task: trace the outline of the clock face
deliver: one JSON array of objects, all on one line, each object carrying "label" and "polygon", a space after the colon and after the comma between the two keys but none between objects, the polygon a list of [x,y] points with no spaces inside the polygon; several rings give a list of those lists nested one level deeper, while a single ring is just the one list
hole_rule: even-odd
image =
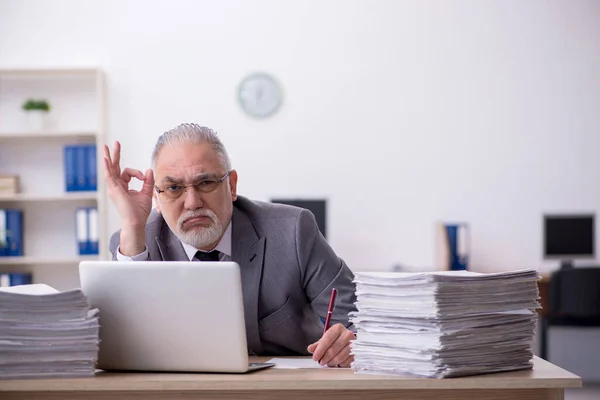
[{"label": "clock face", "polygon": [[238,99],[243,110],[248,114],[254,117],[263,118],[271,115],[277,111],[281,104],[282,98],[282,93],[280,87],[272,76],[262,73],[257,73],[246,77],[241,83],[238,90]]}]

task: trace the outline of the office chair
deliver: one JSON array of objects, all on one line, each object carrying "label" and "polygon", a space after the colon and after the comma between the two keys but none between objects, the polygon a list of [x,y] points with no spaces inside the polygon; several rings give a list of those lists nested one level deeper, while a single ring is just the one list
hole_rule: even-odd
[{"label": "office chair", "polygon": [[549,308],[546,316],[540,319],[540,357],[548,360],[548,329],[552,326],[600,326],[600,267],[566,267],[552,273],[548,292]]}]

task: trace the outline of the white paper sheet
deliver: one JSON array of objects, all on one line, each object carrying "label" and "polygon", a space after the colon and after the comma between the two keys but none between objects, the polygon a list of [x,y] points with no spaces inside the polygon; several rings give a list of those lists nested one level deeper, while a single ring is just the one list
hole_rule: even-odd
[{"label": "white paper sheet", "polygon": [[273,368],[280,369],[301,369],[324,368],[329,368],[326,366],[322,366],[317,362],[309,358],[274,358],[267,361],[267,362],[276,364]]},{"label": "white paper sheet", "polygon": [[20,294],[35,295],[39,295],[54,294],[60,292],[49,285],[43,284],[29,284],[27,285],[21,285],[9,287],[0,288],[0,291],[4,292]]}]

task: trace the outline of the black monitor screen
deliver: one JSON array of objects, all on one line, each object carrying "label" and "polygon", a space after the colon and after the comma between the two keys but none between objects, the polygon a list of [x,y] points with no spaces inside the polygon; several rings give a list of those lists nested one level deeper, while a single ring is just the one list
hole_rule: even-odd
[{"label": "black monitor screen", "polygon": [[313,200],[305,199],[274,199],[270,202],[290,205],[302,208],[307,209],[312,212],[315,217],[318,227],[324,237],[327,237],[326,232],[326,201],[318,199]]},{"label": "black monitor screen", "polygon": [[560,216],[556,216],[545,216],[544,221],[544,251],[546,257],[585,256],[594,256],[594,215],[566,215]]}]

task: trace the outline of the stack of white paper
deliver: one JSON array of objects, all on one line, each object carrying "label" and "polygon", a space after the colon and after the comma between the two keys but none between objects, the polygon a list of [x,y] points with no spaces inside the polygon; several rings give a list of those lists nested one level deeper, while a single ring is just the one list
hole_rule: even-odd
[{"label": "stack of white paper", "polygon": [[80,377],[93,376],[98,353],[99,335],[98,309],[91,310],[87,299],[81,290],[77,289],[64,292],[59,292],[49,286],[37,284],[11,287],[0,289],[0,379],[14,379],[60,377]]},{"label": "stack of white paper", "polygon": [[433,377],[451,377],[531,368],[533,354],[531,345],[535,331],[535,309],[539,307],[538,299],[537,272],[532,270],[490,274],[481,274],[463,271],[420,273],[355,273],[357,292],[356,311],[349,315],[356,328],[357,339],[350,344],[355,358],[351,368],[358,373],[376,373]]}]

